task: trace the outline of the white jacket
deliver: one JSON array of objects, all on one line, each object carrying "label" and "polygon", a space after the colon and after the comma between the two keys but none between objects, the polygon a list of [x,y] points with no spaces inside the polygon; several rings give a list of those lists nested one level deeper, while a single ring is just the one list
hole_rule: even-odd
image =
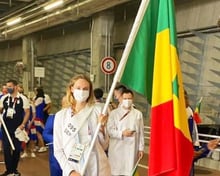
[{"label": "white jacket", "polygon": [[[70,172],[74,170],[80,173],[83,167],[87,153],[89,149],[90,143],[97,126],[97,116],[101,113],[101,109],[95,105],[90,107],[87,106],[78,113],[73,116],[71,114],[71,108],[67,108],[60,111],[56,114],[54,124],[54,154],[60,165],[63,171],[63,176],[69,176]],[[94,148],[90,156],[85,175],[88,176],[111,176],[110,168],[107,157],[101,145],[100,146],[100,141],[106,141],[103,139],[98,140],[104,136],[102,135],[98,135]],[[84,153],[82,158],[79,163],[73,161],[69,161],[68,158],[71,152],[72,148],[75,143],[86,144],[88,145]],[[78,132],[74,135],[74,131],[76,131],[81,126]]]},{"label": "white jacket", "polygon": [[[142,113],[138,110],[133,108],[131,110],[127,115],[127,113],[120,105],[118,108],[110,112],[109,118],[108,120],[107,127],[108,133],[110,137],[109,148],[108,152],[109,160],[111,168],[112,175],[131,175],[131,173],[133,169],[138,158],[138,151],[144,151],[144,129]],[[136,131],[132,137],[122,137],[122,132],[127,129],[134,130]]]}]

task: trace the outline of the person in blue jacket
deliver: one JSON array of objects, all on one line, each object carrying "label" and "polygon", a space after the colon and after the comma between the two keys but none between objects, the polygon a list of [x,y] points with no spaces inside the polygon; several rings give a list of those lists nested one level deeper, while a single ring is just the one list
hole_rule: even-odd
[{"label": "person in blue jacket", "polygon": [[[62,176],[62,170],[59,164],[54,155],[53,140],[53,128],[54,124],[55,114],[50,114],[48,118],[47,119],[44,130],[43,131],[43,135],[42,133],[43,138],[49,147],[49,158],[50,172],[50,176]],[[69,106],[66,100],[66,98],[64,95],[61,102],[62,108],[67,107]]]},{"label": "person in blue jacket", "polygon": [[50,172],[50,176],[62,176],[62,171],[59,164],[54,156],[53,141],[53,126],[54,122],[55,114],[50,114],[52,115],[49,115],[48,119],[47,119],[43,133],[43,138],[49,147],[49,158]]}]

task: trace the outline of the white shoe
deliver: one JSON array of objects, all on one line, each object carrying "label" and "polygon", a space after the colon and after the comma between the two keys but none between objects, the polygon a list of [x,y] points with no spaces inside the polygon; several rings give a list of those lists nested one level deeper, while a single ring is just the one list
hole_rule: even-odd
[{"label": "white shoe", "polygon": [[40,149],[38,151],[39,153],[47,151],[46,147],[40,147]]},{"label": "white shoe", "polygon": [[35,153],[33,151],[31,154],[31,157],[34,157],[32,158],[36,157]]},{"label": "white shoe", "polygon": [[28,157],[28,154],[25,152],[19,157],[23,158]]},{"label": "white shoe", "polygon": [[38,146],[34,146],[36,147],[32,150],[35,152],[39,150],[39,147]]}]

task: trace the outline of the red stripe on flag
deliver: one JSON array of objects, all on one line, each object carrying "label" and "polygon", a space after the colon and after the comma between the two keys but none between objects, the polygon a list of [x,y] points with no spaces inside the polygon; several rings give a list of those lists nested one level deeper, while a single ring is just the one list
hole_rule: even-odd
[{"label": "red stripe on flag", "polygon": [[151,139],[155,139],[150,141],[150,153],[151,157],[149,159],[149,175],[154,176],[158,175],[165,176],[187,176],[190,171],[189,164],[191,164],[192,160],[182,160],[184,155],[188,154],[192,156],[191,153],[184,153],[184,151],[192,151],[192,144],[183,134],[179,129],[175,128],[174,124],[173,111],[173,102],[172,100],[155,107],[152,107],[151,116]]}]

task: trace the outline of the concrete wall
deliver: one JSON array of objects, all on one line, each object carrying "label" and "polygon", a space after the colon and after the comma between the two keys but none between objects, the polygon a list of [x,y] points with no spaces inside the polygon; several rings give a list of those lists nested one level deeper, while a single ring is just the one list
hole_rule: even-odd
[{"label": "concrete wall", "polygon": [[186,31],[194,29],[210,27],[209,26],[217,25],[217,22],[219,18],[219,14],[220,2],[219,0],[192,0],[182,3],[178,3],[176,6],[176,13],[177,27],[177,31]]},{"label": "concrete wall", "polygon": [[40,33],[37,34],[37,41],[36,46],[37,52],[37,56],[41,56],[48,55],[56,53],[62,53],[72,51],[76,51],[90,48],[90,39],[91,21],[90,19],[80,22],[72,23],[68,24],[63,27],[59,27],[58,29],[54,30],[50,30]]},{"label": "concrete wall", "polygon": [[[194,108],[196,103],[200,97],[204,97],[201,108],[201,115],[203,119],[203,123],[220,123],[219,109],[220,99],[220,79],[219,74],[220,63],[219,59],[220,53],[220,36],[219,32],[211,33],[202,33],[196,30],[204,28],[216,27],[217,21],[219,17],[220,0],[192,0],[176,4],[177,32],[190,31],[193,33],[189,36],[184,36],[178,39],[178,45],[183,75],[184,84],[190,96],[190,102]],[[64,25],[36,33],[31,36],[35,39],[34,55],[37,66],[42,66],[46,68],[46,76],[40,80],[46,91],[51,97],[54,105],[53,112],[60,108],[60,101],[65,91],[65,87],[68,81],[74,74],[81,73],[89,74],[90,68],[90,46],[91,42],[90,34],[92,17],[75,22],[71,22]],[[131,5],[124,5],[115,10],[115,19],[113,37],[114,48],[113,53],[113,57],[119,62],[126,42],[132,26],[139,5],[133,1]],[[12,41],[6,42],[0,46],[0,60],[6,63],[0,64],[0,82],[2,83],[10,77],[20,76],[13,72],[13,67],[16,61],[22,59],[22,38],[16,42]],[[137,95],[138,108],[147,115],[148,108],[144,99]],[[146,122],[148,124],[149,117]],[[15,77],[19,79],[21,77]]]},{"label": "concrete wall", "polygon": [[[219,41],[218,34],[202,34],[198,32],[192,36],[182,37],[178,40],[179,46],[180,58],[182,65],[184,83],[191,97],[191,104],[194,107],[197,100],[202,96],[206,97],[203,104],[219,104],[218,99],[217,99],[208,93],[213,92],[219,95],[219,87],[210,83],[210,81],[218,82],[218,74],[214,74],[212,70],[218,71],[218,64],[213,58],[218,58],[219,50],[217,49]],[[75,22],[70,22],[60,26],[56,27],[30,35],[35,41],[34,53],[36,65],[43,66],[49,62],[44,59],[50,60],[50,62],[59,64],[58,60],[66,58],[65,53],[86,50],[87,56],[83,52],[82,56],[87,58],[86,65],[90,62],[90,53],[89,49],[91,44],[91,34],[92,18],[88,18]],[[191,1],[182,1],[185,3],[176,3],[176,20],[178,32],[195,30],[201,28],[205,28],[216,25],[218,17],[219,17],[218,10],[220,6],[220,1],[216,0],[195,0]],[[115,21],[114,25],[113,38],[114,49],[113,56],[116,60],[119,63],[123,50],[132,26],[138,8],[139,2],[132,1],[132,3],[120,6],[114,9]],[[22,39],[15,41],[10,41],[3,43],[0,48],[0,59],[6,62],[12,62],[12,66],[4,70],[13,70],[13,67],[16,61],[21,60],[22,56]],[[202,106],[202,112],[205,116],[208,114],[212,116],[217,117],[219,113],[215,107]],[[75,55],[77,53],[67,56],[73,59],[67,59],[69,64],[71,64],[81,57]],[[210,123],[215,121],[205,118],[204,116],[205,122]],[[54,71],[53,69],[48,68],[46,71],[49,75],[53,75],[47,72]],[[82,69],[75,68],[76,74]],[[83,62],[78,65],[84,66],[84,62]],[[191,89],[196,86],[198,89]],[[58,57],[60,59],[51,60]],[[46,90],[50,90],[49,85]],[[0,81],[5,82],[4,78]],[[88,72],[89,72],[89,69],[84,69]],[[63,54],[62,57],[58,55]]]},{"label": "concrete wall", "polygon": [[[74,50],[80,49],[89,48],[90,44],[89,42],[90,38],[90,30],[91,24],[89,20],[86,22],[82,20],[76,23],[71,22],[62,27],[59,27],[58,31],[56,36],[53,35],[55,29],[45,31],[37,33],[38,43],[38,55],[50,54],[51,53],[73,49]],[[180,0],[176,5],[176,10],[177,30],[178,32],[196,29],[200,28],[204,28],[216,25],[219,17],[220,0],[193,0],[191,1],[183,1],[183,4]],[[139,4],[134,1],[134,5],[125,7],[121,9],[121,14],[119,13],[116,14],[115,34],[116,34],[114,39],[115,43],[125,42],[129,33]],[[11,46],[11,41],[4,43],[4,47],[0,47],[0,52],[1,54],[0,59],[9,59],[14,58],[18,59],[22,57],[21,56],[19,45],[22,42],[17,42],[18,46],[14,45]],[[131,10],[132,7],[135,10]],[[70,25],[74,23],[74,26]],[[86,38],[86,41],[83,39]],[[62,43],[62,45],[59,44]]]},{"label": "concrete wall", "polygon": [[3,61],[7,62],[8,61],[12,61],[21,60],[22,58],[22,47],[21,42],[15,43],[14,44],[10,42],[7,42],[6,47],[2,48],[0,48],[0,60]]}]

